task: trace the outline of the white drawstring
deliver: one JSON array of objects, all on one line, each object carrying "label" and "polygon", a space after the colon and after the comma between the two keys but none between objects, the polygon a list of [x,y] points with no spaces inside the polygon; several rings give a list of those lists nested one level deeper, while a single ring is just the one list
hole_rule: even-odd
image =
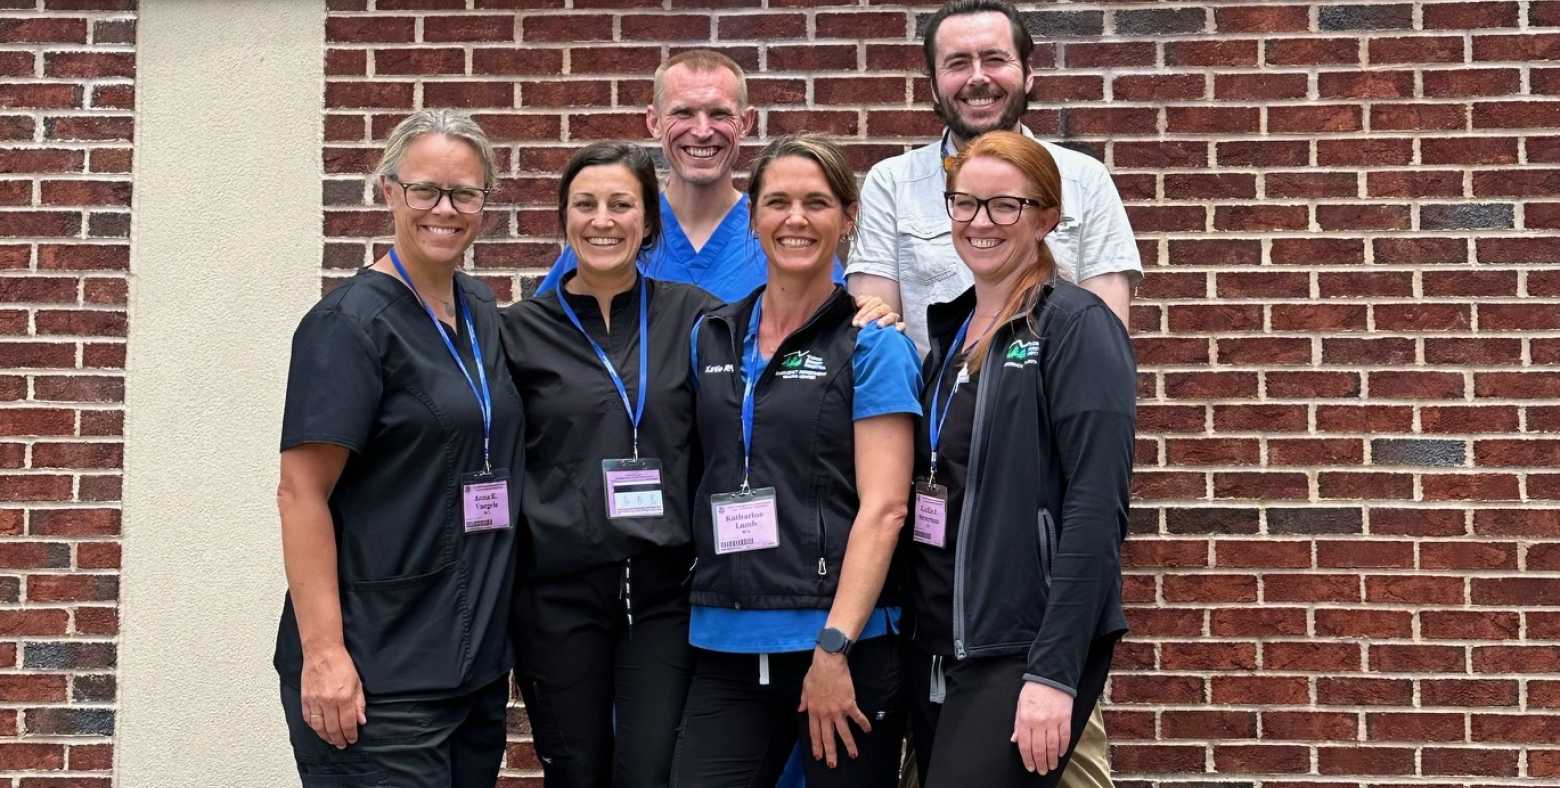
[{"label": "white drawstring", "polygon": [[936,704],[943,704],[946,696],[946,680],[942,665],[943,656],[934,655],[931,666],[929,686],[929,702]]}]

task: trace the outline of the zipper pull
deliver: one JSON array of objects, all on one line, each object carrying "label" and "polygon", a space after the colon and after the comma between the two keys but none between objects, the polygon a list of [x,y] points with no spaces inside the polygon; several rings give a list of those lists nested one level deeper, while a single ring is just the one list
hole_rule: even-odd
[{"label": "zipper pull", "polygon": [[817,574],[820,576],[827,576],[827,569],[825,559],[821,556],[818,560]]}]

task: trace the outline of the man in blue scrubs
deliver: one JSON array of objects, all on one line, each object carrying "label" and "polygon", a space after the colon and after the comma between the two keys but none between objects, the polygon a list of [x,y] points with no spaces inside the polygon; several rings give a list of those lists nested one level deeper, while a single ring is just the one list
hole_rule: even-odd
[{"label": "man in blue scrubs", "polygon": [[[749,105],[742,67],[723,54],[707,50],[691,50],[671,57],[655,71],[653,104],[646,108],[646,124],[651,136],[659,142],[671,171],[661,196],[662,238],[640,259],[642,273],[653,278],[691,283],[726,301],[738,300],[765,282],[764,255],[749,228],[748,197],[733,186],[732,170],[738,158],[740,142],[756,126],[756,110]],[[576,267],[575,253],[565,249],[537,290],[543,293],[557,286],[564,273]]]},{"label": "man in blue scrubs", "polygon": [[[765,255],[750,228],[748,197],[734,187],[732,175],[742,139],[756,126],[756,109],[749,105],[744,72],[733,59],[712,50],[692,50],[670,57],[654,73],[654,103],[646,108],[646,122],[650,135],[659,142],[670,171],[661,196],[661,239],[640,258],[641,273],[655,279],[691,283],[727,302],[739,300],[766,281]],[[566,248],[537,289],[539,294],[557,287],[564,274],[577,267],[574,253]],[[843,271],[836,260],[836,281],[843,281]]]},{"label": "man in blue scrubs", "polygon": [[[646,122],[650,135],[659,142],[671,171],[660,196],[662,227],[659,240],[640,259],[641,272],[650,278],[690,283],[727,302],[739,300],[767,281],[765,254],[751,230],[748,197],[733,186],[732,171],[738,158],[740,142],[756,125],[756,109],[749,105],[743,68],[727,56],[711,50],[689,50],[667,59],[654,73],[654,103],[646,109]],[[573,251],[565,248],[537,289],[538,294],[554,289],[577,264]],[[800,750],[796,751],[777,788],[802,788]],[[843,268],[836,258],[834,280],[843,282]]]}]

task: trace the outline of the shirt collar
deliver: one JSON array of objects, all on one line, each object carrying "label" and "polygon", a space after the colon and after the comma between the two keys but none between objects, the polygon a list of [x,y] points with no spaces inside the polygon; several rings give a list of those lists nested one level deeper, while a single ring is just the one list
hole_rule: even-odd
[{"label": "shirt collar", "polygon": [[[942,157],[946,158],[956,155],[957,151],[951,140],[951,131],[945,128],[942,135],[941,142]],[[1018,130],[1027,138],[1031,139],[1035,139],[1033,132],[1025,125],[1021,123]]]}]

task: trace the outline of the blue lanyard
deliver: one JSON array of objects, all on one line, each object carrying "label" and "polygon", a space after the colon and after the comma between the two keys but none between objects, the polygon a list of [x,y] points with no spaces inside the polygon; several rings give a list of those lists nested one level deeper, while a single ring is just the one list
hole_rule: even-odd
[{"label": "blue lanyard", "polygon": [[764,370],[760,365],[759,340],[759,328],[761,317],[762,295],[756,300],[744,342],[745,346],[748,339],[752,339],[752,348],[744,356],[742,370],[744,381],[744,390],[741,412],[744,451],[743,476],[741,491],[748,492],[752,435],[754,420],[754,391],[756,383]]},{"label": "blue lanyard", "polygon": [[492,418],[491,394],[476,329],[469,310],[464,307],[458,281],[453,288],[457,314],[463,318],[467,330],[480,384],[480,390],[462,361],[443,324],[420,295],[394,249],[390,249],[390,258],[401,279],[412,292],[432,321],[451,356],[461,371],[470,389],[477,399],[483,420],[484,473],[491,473],[490,452],[490,442]]},{"label": "blue lanyard", "polygon": [[633,459],[639,459],[638,435],[647,396],[648,364],[648,301],[644,275],[639,277],[639,369],[637,406],[632,406],[629,401],[625,385],[605,351],[585,330],[577,315],[569,303],[565,292],[558,293],[558,300],[565,315],[584,337],[605,369],[621,400],[630,419],[633,431]]},{"label": "blue lanyard", "polygon": [[939,414],[939,406],[942,384],[946,372],[953,359],[958,355],[973,318],[973,311],[957,332],[942,364],[934,387],[933,396],[927,421],[931,450],[928,483],[935,483],[935,473],[937,468],[939,439],[953,399],[957,392],[960,383],[957,379],[949,395],[949,404]]}]

